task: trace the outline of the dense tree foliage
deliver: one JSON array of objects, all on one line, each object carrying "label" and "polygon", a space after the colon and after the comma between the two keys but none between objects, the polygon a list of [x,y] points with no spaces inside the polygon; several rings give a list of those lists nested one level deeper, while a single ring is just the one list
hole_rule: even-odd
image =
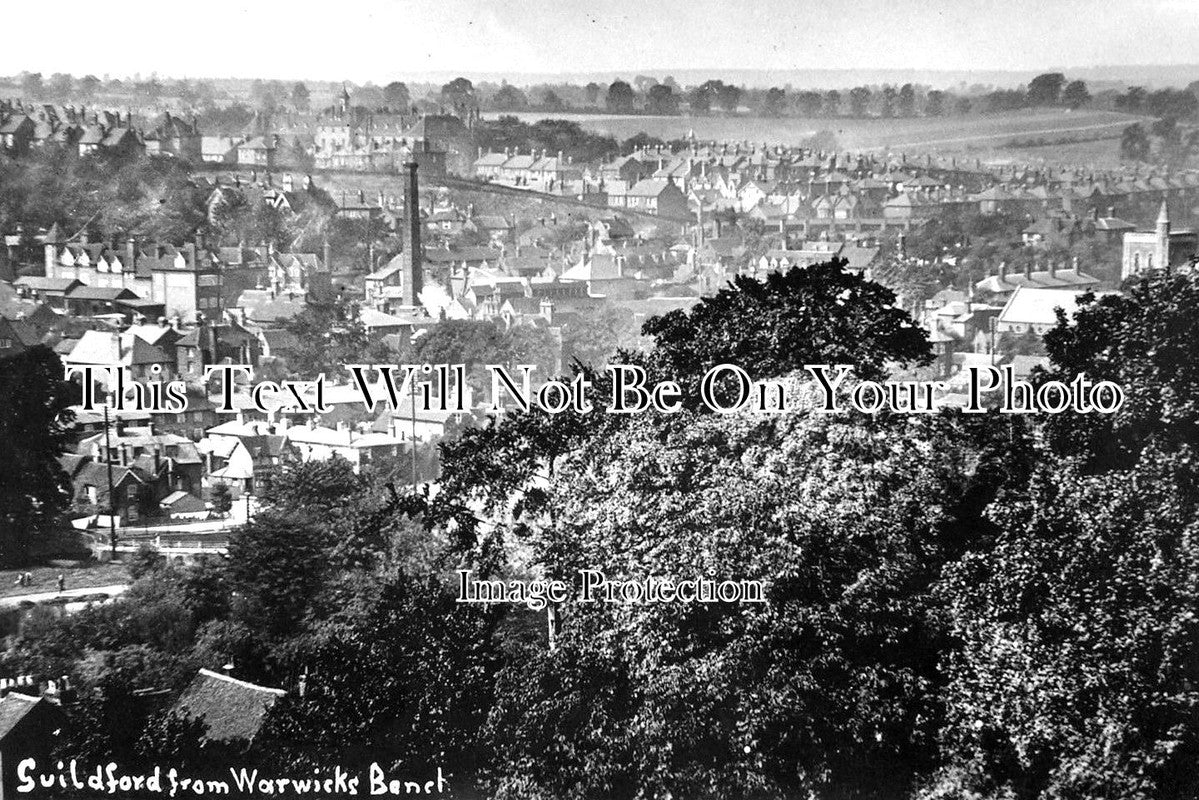
[{"label": "dense tree foliage", "polygon": [[305,669],[304,692],[284,699],[275,711],[262,745],[273,761],[293,771],[337,764],[364,770],[371,762],[379,762],[388,772],[443,766],[450,778],[469,777],[475,769],[481,729],[491,707],[499,654],[491,642],[501,610],[461,606],[438,581],[424,582],[403,577],[384,581],[375,593],[340,611],[345,619],[318,629],[314,640],[303,645],[295,660]]},{"label": "dense tree foliage", "polygon": [[540,120],[532,124],[524,122],[514,116],[501,116],[497,121],[484,121],[476,131],[480,146],[499,153],[507,149],[517,149],[523,152],[531,150],[544,150],[550,153],[562,152],[579,161],[590,161],[604,158],[619,150],[619,142],[613,138],[585,131],[579,123],[567,120],[553,119]]},{"label": "dense tree foliage", "polygon": [[636,99],[636,94],[632,87],[627,82],[617,79],[608,88],[605,102],[608,110],[617,113],[628,113],[633,110]]},{"label": "dense tree foliage", "polygon": [[309,190],[296,213],[286,213],[265,202],[250,203],[239,193],[226,194],[226,201],[209,208],[210,188],[203,188],[193,178],[190,165],[180,159],[139,154],[125,155],[102,152],[80,155],[77,148],[48,145],[14,159],[0,155],[0,183],[6,188],[0,199],[0,225],[9,231],[22,225],[30,234],[57,224],[65,237],[88,233],[93,241],[122,242],[127,236],[176,244],[204,241],[220,244],[272,244],[282,250],[319,247],[323,236],[335,238],[338,228],[332,219],[333,201],[320,189]]},{"label": "dense tree foliage", "polygon": [[670,86],[663,84],[658,84],[648,90],[646,98],[646,111],[651,114],[662,115],[673,115],[679,112],[679,98]]},{"label": "dense tree foliage", "polygon": [[505,84],[493,96],[491,102],[495,108],[505,111],[516,111],[525,109],[528,105],[528,99],[524,92],[510,84]]},{"label": "dense tree foliage", "polygon": [[636,332],[632,316],[615,304],[605,303],[582,310],[568,319],[562,327],[562,358],[565,365],[577,360],[587,367],[600,368],[620,349],[631,350]]},{"label": "dense tree foliage", "polygon": [[531,783],[544,796],[799,796],[830,784],[886,798],[909,782],[932,751],[942,712],[936,699],[937,654],[944,645],[930,588],[946,562],[990,533],[977,517],[1011,462],[1007,449],[986,451],[970,428],[950,419],[873,424],[815,416],[716,418],[689,414],[669,421],[643,417],[619,434],[596,439],[564,467],[551,500],[558,523],[532,539],[548,574],[571,581],[579,568],[599,568],[610,578],[646,576],[765,578],[771,583],[769,605],[574,604],[564,611],[558,650],[514,667],[534,681],[512,676],[491,721],[504,790],[521,797]]},{"label": "dense tree foliage", "polygon": [[1199,602],[1199,519],[1192,449],[1165,454],[1150,447],[1136,467],[1090,477],[1067,463],[1049,462],[1037,472],[1028,495],[999,504],[990,512],[1003,532],[992,551],[972,555],[953,567],[942,589],[951,602],[950,620],[963,645],[946,655],[948,717],[944,744],[950,762],[928,796],[1148,798],[1183,800],[1199,793],[1199,774],[1193,768],[1199,744],[1194,708],[1199,670],[1199,625],[1195,611]]},{"label": "dense tree foliage", "polygon": [[884,287],[845,270],[843,261],[836,261],[772,274],[762,281],[739,276],[731,286],[705,298],[689,311],[674,311],[646,322],[644,333],[655,338],[652,361],[664,376],[678,376],[688,395],[698,398],[697,381],[710,367],[725,363],[738,365],[756,379],[782,376],[808,364],[850,364],[861,378],[880,378],[889,362],[924,362],[930,357],[926,337],[904,312],[893,307],[894,295]]},{"label": "dense tree foliage", "polygon": [[393,81],[385,86],[383,90],[384,100],[388,108],[398,112],[403,112],[408,110],[411,104],[411,99],[409,89],[405,83],[397,81]]},{"label": "dense tree foliage", "polygon": [[464,320],[445,320],[420,339],[415,347],[415,355],[420,363],[465,364],[471,385],[479,392],[487,391],[492,379],[487,367],[492,364],[505,366],[513,376],[519,375],[518,365],[533,364],[537,369],[532,373],[534,380],[541,381],[551,378],[559,371],[561,344],[547,328],[527,326],[504,328],[493,323]]},{"label": "dense tree foliage", "polygon": [[288,360],[289,369],[298,377],[310,379],[324,373],[329,379],[342,375],[346,364],[365,363],[389,363],[387,350],[376,342],[372,342],[359,318],[357,305],[339,300],[333,303],[307,305],[302,312],[286,321],[286,327],[296,338],[297,344],[295,352]]},{"label": "dense tree foliage", "polygon": [[70,441],[72,417],[68,407],[79,402],[79,387],[65,382],[62,364],[58,356],[47,347],[38,346],[0,360],[0,487],[0,565],[17,566],[27,564],[36,541],[46,536],[58,522],[57,515],[66,508],[69,500],[68,485],[57,460]]},{"label": "dense tree foliage", "polygon": [[1066,77],[1061,73],[1047,73],[1036,76],[1029,84],[1027,91],[1027,100],[1030,105],[1039,106],[1057,105],[1060,101],[1063,88],[1066,84]]},{"label": "dense tree foliage", "polygon": [[0,156],[0,182],[6,189],[0,197],[0,225],[9,230],[17,225],[48,227],[56,223],[72,234],[86,227],[103,234],[134,232],[175,242],[190,240],[205,224],[204,198],[191,182],[187,165],[177,160],[144,157],[124,158],[102,154],[80,156],[77,149],[49,146],[15,160]]},{"label": "dense tree foliage", "polygon": [[451,108],[456,109],[472,105],[475,101],[475,87],[471,81],[463,77],[458,77],[442,86],[440,92],[440,96],[443,103]]},{"label": "dense tree foliage", "polygon": [[1081,374],[1093,382],[1109,380],[1122,387],[1128,399],[1116,414],[1065,414],[1052,416],[1044,426],[1049,444],[1060,454],[1079,457],[1091,470],[1127,469],[1137,461],[1144,447],[1152,445],[1163,452],[1199,446],[1199,368],[1192,354],[1199,327],[1199,286],[1192,276],[1158,272],[1133,281],[1126,293],[1085,298],[1071,325],[1064,320],[1043,338],[1053,366],[1042,379],[1069,382]]},{"label": "dense tree foliage", "polygon": [[1091,101],[1091,95],[1084,81],[1080,80],[1075,80],[1068,83],[1063,90],[1061,98],[1063,103],[1073,109],[1077,109]]},{"label": "dense tree foliage", "polygon": [[1122,158],[1135,161],[1148,161],[1151,149],[1151,142],[1143,126],[1138,123],[1125,128],[1121,136],[1120,149],[1120,154]]}]

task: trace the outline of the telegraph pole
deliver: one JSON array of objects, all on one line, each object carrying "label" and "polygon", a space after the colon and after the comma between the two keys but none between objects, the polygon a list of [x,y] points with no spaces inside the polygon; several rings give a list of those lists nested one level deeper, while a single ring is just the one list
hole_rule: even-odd
[{"label": "telegraph pole", "polygon": [[991,366],[995,365],[996,336],[997,326],[997,317],[992,316],[989,321],[990,336]]},{"label": "telegraph pole", "polygon": [[116,559],[117,536],[115,522],[115,507],[112,462],[112,455],[109,432],[109,407],[107,401],[104,406],[105,450],[105,455],[109,501],[109,516],[110,550],[112,558]]},{"label": "telegraph pole", "polygon": [[411,432],[412,436],[411,445],[411,475],[412,491],[415,492],[417,487],[417,453],[416,448],[417,444],[416,429],[416,379],[413,375],[412,385],[411,406]]}]

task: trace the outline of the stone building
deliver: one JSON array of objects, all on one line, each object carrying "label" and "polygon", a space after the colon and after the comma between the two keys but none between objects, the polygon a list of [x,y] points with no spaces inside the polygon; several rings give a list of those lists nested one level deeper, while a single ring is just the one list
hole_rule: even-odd
[{"label": "stone building", "polygon": [[1189,263],[1199,252],[1199,237],[1194,230],[1172,230],[1167,202],[1163,200],[1153,231],[1132,231],[1124,233],[1121,278],[1125,279],[1151,270],[1175,267]]}]

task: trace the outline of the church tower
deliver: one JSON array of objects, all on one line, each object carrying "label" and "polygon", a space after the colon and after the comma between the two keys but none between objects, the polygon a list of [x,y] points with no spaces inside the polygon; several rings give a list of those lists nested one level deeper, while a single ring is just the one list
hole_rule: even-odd
[{"label": "church tower", "polygon": [[1170,230],[1171,226],[1167,203],[1164,199],[1160,208],[1155,227],[1155,243],[1153,263],[1153,267],[1160,269],[1168,269],[1170,252]]}]

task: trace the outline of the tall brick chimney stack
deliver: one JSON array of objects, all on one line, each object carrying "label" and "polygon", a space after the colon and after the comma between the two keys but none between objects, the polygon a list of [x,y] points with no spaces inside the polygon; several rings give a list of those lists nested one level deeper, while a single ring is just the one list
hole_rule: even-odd
[{"label": "tall brick chimney stack", "polygon": [[419,204],[419,192],[416,162],[406,162],[403,166],[407,173],[405,205],[405,223],[402,236],[402,257],[403,273],[402,277],[403,297],[403,305],[411,307],[420,306],[420,293],[423,287],[423,252],[421,242],[421,224]]}]

